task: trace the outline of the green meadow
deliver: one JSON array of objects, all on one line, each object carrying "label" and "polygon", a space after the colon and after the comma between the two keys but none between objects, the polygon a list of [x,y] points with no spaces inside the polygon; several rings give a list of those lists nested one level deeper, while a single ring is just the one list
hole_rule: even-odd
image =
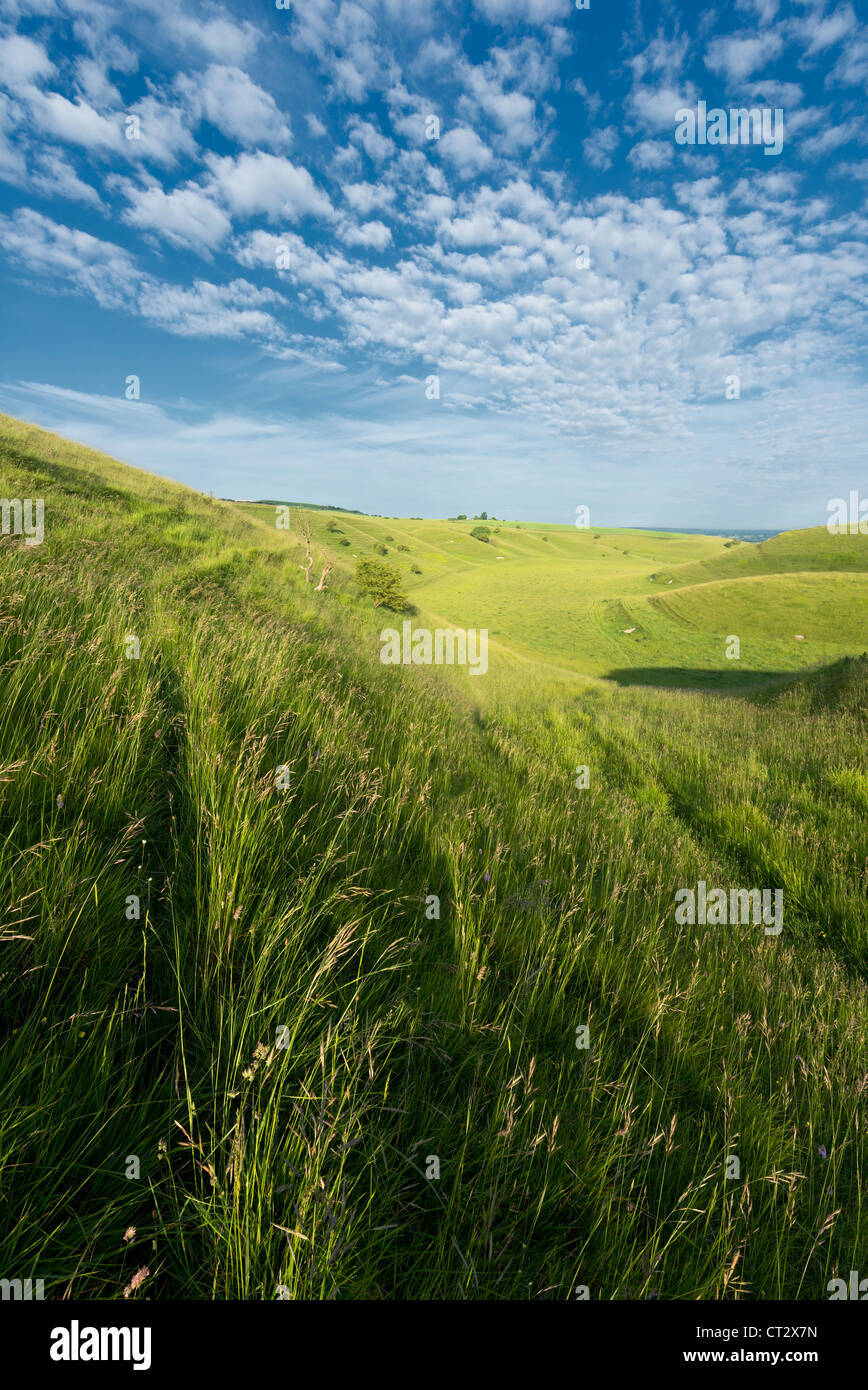
[{"label": "green meadow", "polygon": [[[536,681],[554,668],[621,683],[720,688],[765,685],[771,677],[828,665],[866,647],[868,638],[865,536],[830,536],[825,528],[789,533],[757,545],[714,537],[503,522],[425,521],[371,518],[315,510],[310,516],[317,549],[351,573],[353,560],[383,545],[417,611],[417,624],[486,628],[499,656],[487,685],[498,690],[505,671],[534,662]],[[243,510],[273,528],[275,507],[246,505]],[[739,636],[739,658],[727,657],[727,637]],[[472,538],[471,530],[482,523],[491,531],[487,542]]]},{"label": "green meadow", "polygon": [[[0,536],[0,1247],[3,1277],[43,1278],[47,1299],[826,1299],[829,1279],[867,1268],[868,902],[868,538],[799,530],[755,546],[709,537],[490,521],[488,542],[471,537],[475,522],[381,518],[309,509],[280,530],[273,507],[219,501],[0,416],[0,493],[46,500],[43,544]],[[407,616],[375,607],[354,579],[357,560],[377,557],[399,572],[418,625],[489,629],[488,671],[381,663],[379,632]],[[675,893],[698,885],[781,891],[784,925],[675,923]],[[316,564],[305,582],[304,516]]]}]

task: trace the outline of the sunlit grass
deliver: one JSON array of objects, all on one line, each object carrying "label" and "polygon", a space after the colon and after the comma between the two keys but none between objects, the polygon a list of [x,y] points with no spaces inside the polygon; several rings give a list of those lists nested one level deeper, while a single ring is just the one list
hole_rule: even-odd
[{"label": "sunlit grass", "polygon": [[[137,1298],[570,1298],[584,1284],[593,1298],[825,1298],[827,1279],[864,1261],[865,1104],[867,1083],[865,661],[844,662],[823,675],[752,698],[630,688],[569,679],[512,658],[485,680],[379,663],[379,622],[338,569],[333,587],[315,595],[300,573],[298,538],[216,502],[3,421],[2,493],[47,498],[45,544],[0,539],[0,872],[2,1276],[44,1278],[47,1297],[121,1298],[136,1270],[149,1269]],[[677,928],[673,894],[697,882],[784,889],[784,933],[775,940],[753,926]],[[577,765],[590,767],[590,787],[575,787]],[[139,637],[140,659],[126,659],[128,635]],[[591,1049],[575,1047],[579,1026],[589,1026]],[[740,1158],[740,1178],[727,1178],[727,1156]]]}]

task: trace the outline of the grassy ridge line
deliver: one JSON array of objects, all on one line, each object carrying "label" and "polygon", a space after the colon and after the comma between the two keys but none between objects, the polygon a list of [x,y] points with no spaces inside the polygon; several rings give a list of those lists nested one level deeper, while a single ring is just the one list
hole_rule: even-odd
[{"label": "grassy ridge line", "polygon": [[[397,565],[410,589],[424,588],[434,578],[465,570],[487,572],[494,568],[501,552],[510,564],[535,566],[559,561],[573,566],[577,560],[597,562],[601,556],[629,558],[635,571],[644,574],[648,563],[663,563],[677,557],[683,564],[724,551],[725,541],[721,538],[663,533],[649,536],[628,530],[588,531],[553,524],[485,523],[491,533],[490,543],[484,545],[470,535],[477,522],[393,519],[315,511],[309,513],[314,542],[340,569],[351,569],[355,553],[364,553],[376,542],[390,545],[390,562]],[[259,504],[239,504],[239,510],[273,527],[276,508]],[[412,576],[408,566],[417,560],[435,567],[425,570],[422,578]],[[396,545],[410,543],[413,555],[397,552]],[[340,529],[334,533],[327,530],[328,522],[335,522]],[[341,537],[352,541],[349,548],[339,545]],[[645,548],[636,549],[636,540],[644,541]],[[624,541],[632,545],[630,551],[622,548]]]},{"label": "grassy ridge line", "polygon": [[[490,640],[517,656],[624,684],[737,689],[777,682],[790,670],[810,670],[863,650],[868,642],[868,540],[863,537],[830,537],[823,527],[776,538],[777,546],[751,559],[752,545],[729,546],[722,538],[694,537],[650,538],[636,551],[631,532],[605,534],[560,527],[529,531],[505,525],[491,530],[491,542],[484,545],[470,536],[471,523],[419,523],[373,518],[350,524],[340,518],[340,535],[328,532],[329,513],[312,517],[315,546],[335,564],[335,585],[346,583],[355,558],[385,544],[423,621],[450,615],[446,625],[488,628]],[[729,634],[740,636],[740,659],[727,658]],[[266,508],[251,508],[267,520],[273,520]],[[417,563],[423,574],[413,576],[410,565]],[[352,547],[338,544],[352,537]],[[673,552],[681,563],[672,568]],[[777,573],[775,555],[784,567]]]},{"label": "grassy ridge line", "polygon": [[662,570],[659,579],[664,582],[672,578],[676,586],[695,585],[709,580],[796,572],[825,571],[845,572],[850,571],[864,572],[868,567],[868,547],[865,536],[846,534],[830,534],[825,526],[785,532],[756,544],[742,544],[729,550],[723,555],[710,557],[691,564]]},{"label": "grassy ridge line", "polygon": [[[84,1134],[89,1154],[106,1140],[105,1018],[96,1020],[90,1053],[63,1031],[53,1041],[65,1079],[79,1088],[75,1127],[67,1121],[66,1095],[52,1079],[35,1110],[15,1080],[37,1040],[4,1037],[2,1079],[19,1124],[4,1140],[7,1163],[32,1219],[4,1252],[5,1263],[36,1230],[57,1282],[115,1297],[140,1259],[151,1262],[154,1293],[269,1298],[277,1281],[308,1297],[569,1297],[573,1282],[590,1283],[594,1296],[732,1296],[737,1290],[821,1298],[826,1272],[855,1258],[860,1236],[860,1086],[864,1070],[865,990],[808,943],[773,953],[748,930],[694,937],[671,927],[672,890],[710,860],[659,808],[605,786],[565,796],[564,758],[525,733],[454,710],[430,679],[378,665],[372,617],[360,650],[359,615],[312,605],[289,554],[246,550],[241,534],[219,535],[208,510],[177,517],[150,573],[144,568],[154,518],[141,506],[138,553],[115,516],[100,539],[101,580],[114,576],[111,613],[80,603],[77,538],[50,579],[16,549],[7,576],[50,614],[67,586],[70,621],[82,646],[102,640],[107,661],[90,663],[95,683],[117,659],[113,633],[127,628],[133,594],[159,596],[145,632],[152,714],[175,732],[163,768],[173,797],[152,813],[157,844],[170,846],[159,914],[145,932],[147,997],[180,1013],[144,1016],[173,1028],[144,1050],[134,1038],[111,1068],[147,1125],[140,1142],[148,1197],[115,1174],[127,1134],[104,1148],[104,1172],[77,1161]],[[74,749],[97,713],[81,696],[82,664],[61,658],[34,628],[31,664],[67,695]],[[51,1127],[55,1149],[36,1189],[19,1163],[21,1136]],[[545,916],[517,905],[534,877],[549,878],[553,907]],[[65,988],[116,988],[117,971],[96,982],[78,960]],[[748,1183],[726,1184],[721,1157],[737,1142]],[[586,1065],[572,1044],[576,1023],[590,1021],[595,1048]],[[443,917],[428,923],[419,898],[442,883]],[[291,789],[277,803],[272,771],[278,761],[292,765]],[[210,534],[211,558],[187,577],[201,529]],[[439,1185],[422,1177],[428,1152],[444,1163]],[[111,727],[111,740],[134,739],[133,714]],[[130,1248],[119,1240],[131,1213],[141,1224]],[[107,943],[118,934],[115,911],[98,923]],[[79,775],[101,776],[101,762],[80,756]],[[273,1051],[278,1025],[290,1028],[291,1048]],[[54,1008],[59,976],[39,1005]]]}]

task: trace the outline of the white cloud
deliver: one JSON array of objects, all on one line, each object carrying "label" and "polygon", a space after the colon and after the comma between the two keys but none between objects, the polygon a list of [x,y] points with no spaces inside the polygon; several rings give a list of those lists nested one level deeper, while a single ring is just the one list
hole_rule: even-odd
[{"label": "white cloud", "polygon": [[55,69],[44,48],[38,42],[22,35],[13,34],[0,40],[0,82],[9,89],[13,90],[30,85],[52,74]]},{"label": "white cloud", "polygon": [[234,63],[250,57],[261,35],[254,25],[247,21],[236,23],[220,6],[212,5],[211,17],[205,18],[184,13],[175,0],[140,0],[141,7],[150,12],[169,36],[185,48],[200,50],[217,62]]},{"label": "white cloud", "polygon": [[537,123],[534,101],[523,91],[505,89],[502,73],[498,72],[496,63],[474,66],[464,63],[460,72],[467,91],[459,103],[459,110],[467,116],[479,111],[492,123],[499,135],[504,151],[514,153],[542,143],[542,135]]},{"label": "white cloud", "polygon": [[303,52],[313,53],[319,61],[330,82],[330,95],[357,103],[363,101],[371,91],[388,84],[393,66],[387,53],[377,41],[377,25],[373,17],[354,0],[345,0],[339,4],[332,0],[308,0],[305,4],[294,9],[291,37],[293,44]]},{"label": "white cloud", "polygon": [[431,5],[429,0],[383,0],[384,9],[391,19],[402,26],[410,27],[414,29],[429,29],[436,21],[436,12]]},{"label": "white cloud", "polygon": [[224,241],[231,229],[231,222],[223,209],[218,206],[199,188],[190,184],[167,193],[155,181],[141,189],[125,179],[122,189],[130,205],[123,215],[123,219],[127,224],[143,230],[155,232],[175,246],[188,247],[207,257]]},{"label": "white cloud", "polygon": [[364,150],[374,163],[382,163],[394,154],[395,148],[394,142],[379,131],[373,123],[354,116],[349,123],[349,138],[352,143]]},{"label": "white cloud", "polygon": [[211,185],[234,213],[246,217],[262,214],[272,219],[285,218],[299,219],[305,216],[330,217],[333,213],[330,200],[317,186],[307,170],[285,158],[261,152],[255,154],[244,154],[236,158],[210,155],[207,160],[212,176]]},{"label": "white cloud", "polygon": [[456,126],[441,137],[438,147],[441,153],[457,170],[462,177],[470,177],[490,167],[493,162],[493,156],[490,149],[474,130],[466,126]]},{"label": "white cloud", "polygon": [[283,303],[278,291],[260,289],[241,278],[220,286],[197,279],[191,287],[171,285],[141,271],[128,253],[120,247],[54,221],[30,209],[19,209],[12,217],[0,217],[0,244],[11,261],[40,276],[53,289],[61,278],[105,309],[122,309],[139,316],[176,335],[228,338],[254,337],[267,344],[279,344],[284,331],[264,306]]},{"label": "white cloud", "polygon": [[620,137],[617,128],[613,126],[597,128],[583,143],[583,153],[585,161],[593,167],[602,170],[610,168],[612,164],[612,156],[620,141]]},{"label": "white cloud", "polygon": [[58,152],[42,151],[37,155],[35,168],[30,173],[27,184],[32,190],[48,198],[58,197],[85,203],[105,211],[104,205],[99,195],[93,187],[79,178],[67,157],[63,156]]},{"label": "white cloud", "polygon": [[863,86],[868,85],[868,29],[864,29],[861,33],[855,37],[844,47],[838,60],[827,81],[840,83],[844,85]]},{"label": "white cloud", "polygon": [[252,81],[240,68],[212,64],[204,74],[179,79],[180,89],[185,92],[192,107],[226,136],[248,146],[287,147],[291,142],[290,126],[271,95]]},{"label": "white cloud", "polygon": [[[856,81],[868,62],[847,3],[805,6],[765,34],[759,26],[779,22],[775,0],[742,0],[738,7],[757,28],[707,40],[726,16],[705,12],[690,33],[635,34],[615,80],[631,84],[624,109],[620,87],[587,75],[595,94],[560,60],[573,44],[586,59],[586,21],[567,0],[476,0],[475,15],[515,32],[488,34],[484,50],[468,43],[454,11],[419,0],[307,0],[286,13],[262,9],[262,31],[204,0],[202,24],[175,0],[142,0],[122,30],[147,55],[149,25],[158,59],[133,83],[118,77],[136,66],[109,29],[117,15],[104,0],[64,0],[76,40],[94,56],[34,44],[14,48],[4,79],[17,84],[15,107],[0,100],[0,174],[18,185],[103,208],[60,141],[90,151],[92,168],[114,170],[99,184],[122,236],[164,256],[167,245],[234,257],[253,281],[190,281],[184,257],[175,286],[144,272],[124,249],[26,212],[0,223],[0,238],[14,266],[56,293],[64,285],[177,334],[252,339],[282,364],[365,350],[378,375],[418,373],[418,362],[432,363],[449,382],[440,413],[490,408],[575,437],[631,437],[649,449],[687,435],[690,403],[718,391],[724,362],[737,358],[753,386],[772,380],[775,353],[781,377],[821,361],[854,363],[864,339],[864,189],[806,172],[801,184],[792,164],[830,154],[863,131],[856,104],[806,107],[800,85],[766,77],[786,42],[800,41],[812,98],[832,62],[837,81]],[[779,163],[736,150],[683,154],[674,143],[675,111],[705,97],[712,106],[729,104],[724,79],[742,85],[736,104],[784,105],[790,155]],[[576,162],[584,134],[584,160],[601,170],[616,165],[622,192],[589,198]],[[697,91],[686,64],[704,52],[710,73]],[[423,116],[432,112],[443,121],[440,141],[425,140]],[[287,110],[309,158],[288,158],[291,133]],[[127,110],[141,118],[141,141],[123,138]],[[554,158],[555,103],[570,115]],[[270,40],[260,68],[247,61],[260,35]],[[592,117],[587,129],[571,124],[581,95]],[[178,166],[180,174],[157,183],[152,165]],[[291,332],[280,324],[283,288],[292,307]],[[591,247],[590,269],[574,265],[578,244]],[[323,120],[349,142],[337,150]],[[292,252],[289,267],[275,264],[281,246]],[[186,72],[171,82],[171,59]],[[374,94],[362,111],[346,108]]]},{"label": "white cloud", "polygon": [[343,190],[343,195],[345,200],[353,210],[363,216],[367,215],[375,208],[387,208],[392,206],[395,200],[396,192],[394,188],[381,184],[361,183],[346,185]]},{"label": "white cloud", "polygon": [[408,91],[400,82],[385,94],[389,106],[391,127],[393,131],[407,141],[418,146],[423,145],[430,139],[426,127],[427,116],[440,116],[439,108],[432,105],[431,99],[424,99]]},{"label": "white cloud", "polygon": [[58,93],[44,93],[30,87],[25,93],[33,119],[42,130],[66,142],[79,145],[93,151],[122,151],[121,117],[106,118],[81,98],[73,102]]},{"label": "white cloud", "polygon": [[641,51],[629,60],[636,81],[644,79],[650,73],[658,73],[668,82],[677,81],[686,60],[689,44],[687,35],[683,34],[670,38],[659,34],[642,47]]},{"label": "white cloud", "polygon": [[746,11],[756,17],[763,23],[771,23],[776,17],[779,7],[780,0],[736,0],[737,8],[742,11]]},{"label": "white cloud", "polygon": [[365,246],[380,251],[385,250],[390,244],[392,240],[391,230],[383,223],[379,221],[370,221],[359,225],[345,222],[341,224],[340,233],[342,240],[349,245]]},{"label": "white cloud", "polygon": [[420,224],[438,223],[453,216],[456,208],[455,200],[445,195],[429,194],[415,201],[412,206],[412,211],[415,221]]},{"label": "white cloud", "polygon": [[558,19],[567,19],[572,8],[572,0],[474,0],[474,8],[479,15],[493,24],[502,25],[509,25],[517,23],[534,24],[547,24]]},{"label": "white cloud", "polygon": [[104,308],[130,307],[134,302],[140,274],[131,256],[119,246],[96,238],[85,232],[59,224],[31,209],[24,208],[7,217],[0,217],[0,242],[10,259],[54,282],[60,277],[68,279],[75,288],[90,295]]},{"label": "white cloud", "polygon": [[183,156],[194,156],[197,147],[190,130],[188,113],[181,107],[168,104],[151,93],[131,105],[128,114],[136,116],[139,121],[140,138],[136,140],[124,139],[122,143],[124,152],[131,160],[148,159],[163,166],[171,167]]},{"label": "white cloud", "polygon": [[447,339],[454,339],[466,346],[472,347],[479,343],[487,343],[497,350],[502,350],[513,336],[519,321],[518,312],[515,306],[500,303],[489,305],[467,306],[451,310],[444,319],[443,328]]},{"label": "white cloud", "polygon": [[824,130],[815,135],[802,140],[799,147],[803,156],[809,159],[816,159],[824,156],[843,145],[858,139],[864,134],[865,126],[862,118],[854,118],[839,125],[830,125]]},{"label": "white cloud", "polygon": [[22,150],[14,144],[11,138],[15,131],[16,121],[16,110],[11,100],[0,92],[0,180],[17,184],[24,184],[27,176],[27,164]]},{"label": "white cloud", "polygon": [[[115,17],[110,6],[102,8],[93,3],[87,13],[81,8],[79,0],[79,7],[71,26],[76,40],[87,50],[98,65],[109,71],[131,74],[137,71],[139,64],[139,54],[110,29]],[[98,98],[94,95],[93,100],[99,105]]]},{"label": "white cloud", "polygon": [[689,83],[685,89],[668,86],[659,87],[641,86],[634,87],[630,95],[631,110],[641,125],[654,129],[667,129],[673,133],[676,125],[675,113],[682,108],[694,107],[696,100],[694,88]]},{"label": "white cloud", "polygon": [[721,36],[710,41],[705,56],[705,64],[712,71],[724,75],[731,83],[738,83],[750,76],[758,69],[776,61],[783,48],[783,40],[776,31],[769,31],[749,36]]},{"label": "white cloud", "polygon": [[458,57],[458,52],[452,38],[447,36],[437,36],[426,40],[420,48],[412,67],[414,74],[424,78],[432,78],[455,67]]},{"label": "white cloud", "polygon": [[250,336],[267,340],[281,336],[280,327],[271,315],[258,306],[280,301],[280,296],[274,292],[261,291],[244,280],[236,280],[227,285],[218,286],[206,281],[197,280],[188,288],[148,280],[143,283],[139,296],[139,312],[150,321],[180,337],[202,336],[233,339]]},{"label": "white cloud", "polygon": [[635,168],[645,170],[656,170],[665,167],[671,163],[674,157],[674,149],[672,145],[662,140],[646,140],[638,143],[629,151],[628,158]]},{"label": "white cloud", "polygon": [[29,18],[39,16],[57,15],[57,0],[5,0],[6,17],[10,21],[25,17]]},{"label": "white cloud", "polygon": [[781,107],[791,116],[805,99],[802,87],[796,83],[763,78],[748,85],[745,92],[745,100],[747,104],[771,105]]},{"label": "white cloud", "polygon": [[822,52],[833,46],[858,29],[858,20],[850,3],[839,5],[834,12],[827,14],[816,12],[806,17],[798,27],[801,34],[807,41],[806,51],[810,56]]},{"label": "white cloud", "polygon": [[82,95],[92,104],[98,108],[118,108],[122,105],[121,95],[117,88],[109,79],[105,65],[90,57],[80,57],[76,63],[76,80]]},{"label": "white cloud", "polygon": [[499,219],[488,210],[478,209],[466,217],[453,219],[444,226],[443,231],[453,245],[463,247],[501,245],[504,239],[504,235]]}]

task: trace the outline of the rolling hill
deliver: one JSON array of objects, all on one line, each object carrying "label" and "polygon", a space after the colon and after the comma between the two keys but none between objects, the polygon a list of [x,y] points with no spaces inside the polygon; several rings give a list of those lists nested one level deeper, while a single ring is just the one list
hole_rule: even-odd
[{"label": "rolling hill", "polygon": [[[791,672],[823,666],[868,648],[868,537],[830,536],[825,527],[783,534],[760,544],[733,543],[726,538],[506,522],[491,523],[488,543],[471,537],[476,521],[445,522],[346,516],[322,510],[309,513],[316,547],[349,579],[356,559],[384,546],[418,612],[418,622],[487,629],[507,672],[528,660],[624,683],[724,689],[760,685]],[[275,508],[247,506],[244,511],[273,527]],[[738,658],[727,656],[727,639],[734,635],[741,641]]]},{"label": "rolling hill", "polygon": [[[218,501],[0,416],[0,490],[6,498],[45,499],[44,543],[0,537],[0,1236],[6,1273],[43,1277],[48,1299],[571,1299],[824,1299],[828,1278],[857,1267],[865,1248],[866,1060],[868,1053],[868,787],[865,772],[864,550],[838,565],[814,532],[728,549],[723,539],[497,523],[488,545],[469,536],[473,525],[310,512],[315,551],[334,566],[323,591],[304,581],[300,534],[277,529],[267,507]],[[382,665],[378,634],[388,617],[357,589],[354,559],[385,545],[425,618],[493,628],[489,675],[473,681],[460,669]],[[782,933],[754,922],[678,924],[675,894],[699,884],[782,893]],[[721,655],[723,637],[741,631],[741,663]]]}]

